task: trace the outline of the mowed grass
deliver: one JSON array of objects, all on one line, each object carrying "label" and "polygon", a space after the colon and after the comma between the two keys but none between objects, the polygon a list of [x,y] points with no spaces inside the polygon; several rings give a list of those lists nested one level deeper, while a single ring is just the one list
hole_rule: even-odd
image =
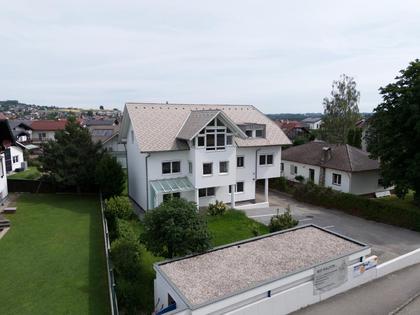
[{"label": "mowed grass", "polygon": [[41,177],[41,173],[40,172],[37,168],[32,166],[33,167],[27,167],[29,168],[24,171],[15,173],[15,174],[8,176],[8,178],[13,179],[23,179],[32,180],[37,179]]},{"label": "mowed grass", "polygon": [[17,315],[22,314],[110,314],[107,286],[107,279],[99,201],[96,196],[32,194],[26,194],[19,197],[17,204],[17,213],[6,216],[11,220],[12,226],[8,233],[0,241],[0,313]]},{"label": "mowed grass", "polygon": [[[245,213],[237,210],[229,210],[224,215],[214,216],[206,216],[209,230],[212,236],[212,245],[215,247],[254,237],[255,230],[257,230],[259,235],[268,234],[268,227],[247,217]],[[164,258],[155,256],[142,246],[141,258],[142,270],[142,283],[138,283],[139,301],[141,300],[141,307],[143,312],[148,313],[153,312],[154,292],[153,281],[155,277],[155,272],[153,268],[154,263],[164,260]],[[133,228],[140,234],[143,228],[141,223],[138,221],[133,221]],[[118,282],[117,284],[117,291],[118,289]]]}]

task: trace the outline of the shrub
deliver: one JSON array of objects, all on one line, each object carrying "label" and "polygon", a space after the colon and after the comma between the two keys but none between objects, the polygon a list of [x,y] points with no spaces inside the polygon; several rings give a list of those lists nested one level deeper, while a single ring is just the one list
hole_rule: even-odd
[{"label": "shrub", "polygon": [[116,221],[116,227],[115,231],[114,238],[123,239],[130,239],[139,241],[138,240],[138,236],[133,229],[133,228],[129,221],[117,218]]},{"label": "shrub", "polygon": [[287,179],[284,177],[280,177],[272,179],[270,184],[271,184],[274,188],[284,192],[287,191],[288,186],[287,183]]},{"label": "shrub", "polygon": [[301,201],[320,206],[341,210],[347,213],[371,220],[384,223],[398,226],[418,231],[420,231],[420,210],[413,206],[404,205],[398,205],[387,203],[386,200],[371,199],[364,197],[351,194],[334,191],[330,188],[319,186],[311,182],[305,184],[295,188],[294,198]]},{"label": "shrub", "polygon": [[210,203],[208,207],[207,213],[212,216],[222,215],[226,212],[227,208],[227,207],[222,201],[218,201],[216,200],[214,204]]},{"label": "shrub", "polygon": [[295,179],[301,183],[303,183],[305,179],[302,175],[297,175],[296,177],[295,175]]},{"label": "shrub", "polygon": [[272,217],[269,224],[269,230],[270,232],[274,232],[294,227],[298,224],[298,220],[294,219],[291,214],[290,207],[291,206],[288,206],[285,213],[284,213],[280,215],[278,214]]},{"label": "shrub", "polygon": [[133,215],[131,202],[130,201],[128,197],[122,196],[116,196],[105,200],[105,211],[104,211],[107,218],[111,218],[128,219]]},{"label": "shrub", "polygon": [[125,175],[123,170],[120,164],[115,157],[111,156],[106,152],[99,161],[96,166],[95,173],[95,181],[103,195],[104,198],[108,198],[114,196],[120,195],[124,189],[125,179]]},{"label": "shrub", "polygon": [[158,207],[146,213],[144,217],[144,231],[141,235],[141,239],[147,249],[157,256],[161,256],[169,258],[207,250],[210,246],[210,234],[208,230],[207,224],[203,217],[197,212],[196,205],[181,198],[173,198],[164,202]]},{"label": "shrub", "polygon": [[250,227],[251,232],[255,237],[260,235],[261,234],[260,229],[260,227],[258,223],[256,222],[252,222],[249,227]]},{"label": "shrub", "polygon": [[138,240],[129,238],[117,238],[111,245],[111,258],[115,269],[117,274],[127,279],[130,278],[135,278],[138,274],[140,270],[140,244]]}]

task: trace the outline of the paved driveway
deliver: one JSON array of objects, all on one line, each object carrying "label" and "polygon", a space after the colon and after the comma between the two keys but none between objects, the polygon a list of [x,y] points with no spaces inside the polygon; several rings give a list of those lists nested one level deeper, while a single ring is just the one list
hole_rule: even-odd
[{"label": "paved driveway", "polygon": [[[344,235],[372,246],[372,254],[377,255],[381,263],[416,249],[420,247],[420,233],[409,230],[367,220],[354,216],[348,215],[343,212],[324,208],[298,202],[286,195],[272,190],[269,193],[270,208],[246,210],[245,211],[248,216],[265,224],[268,224],[272,215],[276,214],[278,208],[280,213],[284,212],[287,205],[290,205],[293,216],[300,220],[299,225],[310,224],[312,223],[327,229]],[[263,193],[259,191],[257,198],[261,198]]]}]

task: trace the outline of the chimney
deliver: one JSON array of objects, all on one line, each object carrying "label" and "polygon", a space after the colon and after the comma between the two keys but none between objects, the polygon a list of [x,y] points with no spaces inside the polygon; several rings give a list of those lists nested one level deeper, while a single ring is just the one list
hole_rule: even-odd
[{"label": "chimney", "polygon": [[323,147],[322,150],[322,162],[324,162],[324,163],[330,160],[331,158],[331,147]]}]

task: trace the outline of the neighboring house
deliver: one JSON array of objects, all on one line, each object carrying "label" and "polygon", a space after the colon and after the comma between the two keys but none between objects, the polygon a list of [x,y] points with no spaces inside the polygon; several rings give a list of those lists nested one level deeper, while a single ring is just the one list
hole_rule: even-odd
[{"label": "neighboring house", "polygon": [[67,120],[36,120],[32,122],[31,126],[32,130],[32,143],[41,143],[45,142],[49,140],[55,140],[55,132],[60,130],[64,130],[65,126],[66,126]]},{"label": "neighboring house", "polygon": [[312,130],[315,130],[320,128],[321,127],[322,119],[321,117],[308,117],[310,118],[306,118],[300,122],[302,122],[306,127]]},{"label": "neighboring house", "polygon": [[381,180],[378,160],[370,159],[367,152],[348,145],[332,145],[322,141],[314,141],[301,145],[292,147],[283,151],[281,171],[283,176],[292,181],[297,181],[295,176],[301,176],[306,180],[310,180],[317,184],[330,187],[335,190],[359,195],[370,194],[381,191],[390,190],[381,186]]},{"label": "neighboring house", "polygon": [[17,145],[15,146],[11,146],[7,149],[6,149],[4,153],[5,157],[6,171],[8,173],[15,171],[17,170],[15,169],[22,169],[25,167],[23,151],[22,147],[21,147]]},{"label": "neighboring house", "polygon": [[309,130],[305,125],[298,121],[280,120],[275,121],[275,122],[283,131],[288,137],[289,139],[294,140],[299,137],[307,137],[309,138],[311,134]]},{"label": "neighboring house", "polygon": [[6,172],[6,165],[4,152],[11,146],[15,144],[14,136],[8,122],[7,118],[0,112],[0,203],[7,197],[8,193],[7,181]]},{"label": "neighboring house", "polygon": [[126,153],[124,144],[118,142],[119,124],[118,120],[91,120],[84,123],[85,127],[89,129],[93,142],[101,142],[104,149],[106,149],[110,155],[114,156],[123,168],[127,168],[126,161]]},{"label": "neighboring house", "polygon": [[361,147],[363,151],[367,151],[367,144],[366,135],[368,127],[368,120],[363,118],[356,123],[356,128],[358,128],[362,129],[361,142]]},{"label": "neighboring house", "polygon": [[31,127],[32,121],[28,120],[9,120],[9,124],[10,126],[16,141],[18,141],[22,143],[26,143],[31,141],[32,137],[32,129]]},{"label": "neighboring house", "polygon": [[126,144],[129,190],[129,195],[142,209],[147,210],[156,207],[165,199],[173,197],[181,197],[194,202],[199,206],[206,206],[217,199],[233,206],[239,201],[256,201],[256,181],[260,179],[265,181],[265,202],[260,205],[268,206],[268,178],[280,177],[281,149],[283,145],[289,145],[290,141],[277,125],[253,106],[225,105],[160,104],[128,103],[125,107],[118,141]]}]

